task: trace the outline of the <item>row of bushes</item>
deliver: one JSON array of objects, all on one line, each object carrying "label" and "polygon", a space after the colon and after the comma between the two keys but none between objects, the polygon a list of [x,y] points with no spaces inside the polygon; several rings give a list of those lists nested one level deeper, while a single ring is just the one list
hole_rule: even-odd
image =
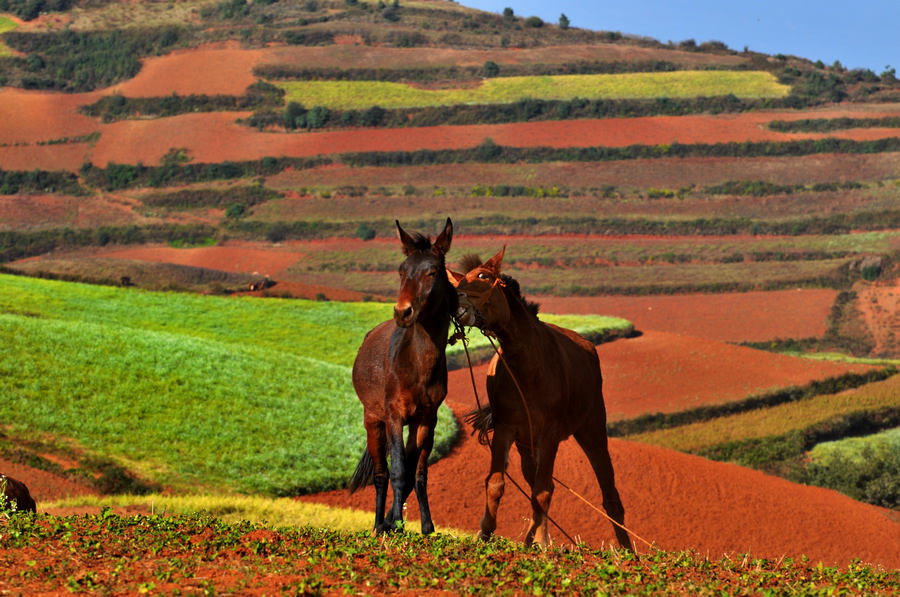
[{"label": "row of bushes", "polygon": [[[869,141],[857,141],[832,138],[781,142],[737,142],[714,144],[635,145],[624,147],[578,147],[558,148],[546,147],[522,148],[499,146],[489,139],[474,148],[455,150],[431,150],[347,153],[334,157],[320,156],[309,158],[280,158],[268,157],[253,161],[194,164],[169,163],[155,167],[110,163],[104,169],[86,163],[79,172],[86,185],[107,190],[144,186],[152,187],[277,174],[286,168],[307,169],[334,163],[342,163],[353,166],[401,166],[477,162],[503,163],[559,161],[603,161],[673,157],[733,157],[793,156],[827,153],[863,154],[900,151],[900,136]],[[876,214],[866,213],[824,218],[811,218],[805,227],[822,228],[822,232],[831,233],[844,230],[850,217],[853,225],[871,229],[895,228],[900,211],[885,210]],[[53,175],[55,180],[76,180],[71,174],[36,172],[29,174],[7,171],[3,176],[14,182],[29,176],[40,178]],[[742,229],[759,224],[747,219],[727,220],[726,229]],[[785,226],[773,222],[764,226]],[[665,225],[681,225],[674,221]]]},{"label": "row of bushes", "polygon": [[178,210],[200,208],[224,208],[237,204],[249,207],[282,196],[279,192],[259,186],[241,186],[224,189],[188,189],[165,193],[154,193],[143,196],[141,200],[144,205]]},{"label": "row of bushes", "polygon": [[24,171],[6,171],[0,168],[0,195],[10,195],[20,193],[61,193],[71,195],[82,195],[86,192],[79,183],[76,175],[70,172],[62,171],[46,171],[42,170]]},{"label": "row of bushes", "polygon": [[889,378],[899,372],[893,366],[862,373],[848,373],[823,380],[816,380],[801,388],[794,387],[738,401],[715,405],[711,405],[672,413],[659,413],[643,415],[634,419],[608,423],[609,436],[620,437],[661,429],[676,427],[720,417],[778,405],[825,394],[832,394]]},{"label": "row of bushes", "polygon": [[853,128],[900,128],[900,117],[894,116],[877,118],[851,118],[847,117],[823,119],[779,120],[769,122],[767,126],[772,130],[780,132],[803,132],[822,133]]},{"label": "row of bushes", "polygon": [[103,96],[93,103],[79,108],[80,112],[88,116],[100,118],[105,122],[140,117],[167,117],[186,113],[224,111],[243,111],[268,107],[277,107],[283,104],[284,90],[261,80],[247,88],[247,92],[243,96],[193,94],[185,96],[174,93],[170,96],[129,98],[117,93]]},{"label": "row of bushes", "polygon": [[900,504],[900,454],[894,450],[878,455],[872,454],[861,462],[832,462],[827,465],[805,462],[807,452],[819,443],[850,437],[866,435],[900,426],[900,407],[888,407],[872,412],[859,412],[839,416],[806,428],[775,437],[758,438],[722,444],[699,450],[697,454],[714,460],[732,462],[782,476],[796,482],[835,489],[858,500],[889,508],[897,508]]},{"label": "row of bushes", "polygon": [[803,184],[783,185],[760,180],[739,180],[737,181],[727,181],[718,185],[713,185],[703,189],[706,193],[714,195],[730,195],[753,196],[757,197],[780,194],[788,194],[805,191],[822,192],[844,190],[853,190],[863,188],[862,184],[856,181],[838,182],[824,182],[807,185]]},{"label": "row of bushes", "polygon": [[199,164],[185,164],[169,163],[161,166],[151,167],[140,164],[132,165],[109,162],[106,168],[100,168],[87,163],[79,170],[82,180],[89,186],[111,191],[125,188],[146,187],[158,187],[251,177],[274,175],[288,168],[301,169],[308,169],[332,163],[331,159],[326,157],[304,158],[281,158],[267,157],[260,160],[236,162],[228,161],[219,163]]},{"label": "row of bushes", "polygon": [[154,29],[131,29],[97,32],[79,32],[69,29],[54,33],[26,33],[15,31],[6,33],[3,38],[6,44],[27,57],[10,57],[0,60],[0,74],[8,85],[16,85],[29,89],[43,89],[73,92],[91,91],[133,77],[141,68],[140,57],[163,53],[180,42],[185,32],[179,27],[168,26]]},{"label": "row of bushes", "polygon": [[[317,111],[320,115],[315,123],[300,128],[382,127],[391,128],[448,125],[495,124],[534,121],[601,118],[636,117],[658,115],[682,115],[700,113],[742,112],[757,109],[788,108],[794,101],[788,98],[742,99],[732,95],[714,97],[617,100],[575,98],[571,100],[547,100],[527,98],[512,103],[444,106],[413,108],[386,109],[376,105],[364,110],[337,110],[316,106],[309,110],[300,105],[292,110]],[[244,120],[245,124],[255,127],[280,126],[293,129],[293,120],[287,111],[280,113],[267,108]]]},{"label": "row of bushes", "polygon": [[182,225],[174,224],[153,224],[155,225],[118,227],[106,226],[95,229],[78,228],[51,229],[30,232],[0,231],[0,263],[7,262],[26,257],[48,253],[59,248],[66,248],[92,246],[102,246],[110,243],[123,244],[138,244],[181,241],[186,244],[194,244],[208,238],[216,236],[217,230],[211,226],[199,224]]},{"label": "row of bushes", "polygon": [[35,19],[43,12],[63,12],[69,10],[73,4],[73,0],[0,0],[0,13],[11,13],[24,20],[29,21]]},{"label": "row of bushes", "polygon": [[880,139],[860,141],[832,138],[787,141],[735,142],[708,144],[688,144],[632,145],[624,147],[608,147],[604,146],[555,148],[551,147],[512,147],[498,145],[488,138],[481,144],[473,148],[454,150],[427,150],[380,152],[365,152],[342,154],[340,158],[342,162],[355,166],[399,166],[478,162],[499,163],[567,161],[588,162],[687,157],[723,157],[736,158],[800,156],[826,153],[849,154],[870,154],[900,151],[900,136]]},{"label": "row of bushes", "polygon": [[582,61],[558,64],[533,63],[529,64],[505,64],[501,67],[491,60],[480,66],[444,66],[401,68],[356,68],[318,67],[295,64],[265,64],[254,67],[253,75],[270,80],[329,80],[407,82],[428,83],[438,81],[466,80],[488,76],[539,76],[577,74],[608,74],[642,72],[668,72],[685,69],[696,69],[696,66],[678,65],[672,62],[660,60],[646,61]]}]

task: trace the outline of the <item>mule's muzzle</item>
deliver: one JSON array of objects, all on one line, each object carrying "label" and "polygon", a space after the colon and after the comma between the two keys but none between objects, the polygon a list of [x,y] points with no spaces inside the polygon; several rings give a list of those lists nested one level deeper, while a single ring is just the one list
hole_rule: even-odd
[{"label": "mule's muzzle", "polygon": [[394,321],[399,327],[408,328],[412,326],[416,318],[415,308],[409,303],[404,303],[402,304],[398,303],[394,308]]}]

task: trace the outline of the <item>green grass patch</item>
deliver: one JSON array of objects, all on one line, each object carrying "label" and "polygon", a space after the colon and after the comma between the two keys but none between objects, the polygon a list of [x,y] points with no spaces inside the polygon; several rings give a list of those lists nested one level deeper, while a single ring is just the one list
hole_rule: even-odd
[{"label": "green grass patch", "polygon": [[[11,434],[47,433],[72,439],[94,454],[111,458],[148,479],[177,486],[208,486],[247,492],[284,495],[342,487],[365,448],[361,406],[350,384],[350,366],[365,332],[389,315],[390,306],[268,299],[249,300],[137,291],[4,276],[0,288],[0,337],[7,348],[0,360],[0,419],[13,423]],[[446,453],[457,429],[451,412],[444,407],[440,416],[436,453]]]},{"label": "green grass patch", "polygon": [[818,444],[809,453],[810,462],[807,466],[807,475],[811,483],[835,489],[858,500],[889,508],[900,508],[900,427],[872,435],[848,438]]},{"label": "green grass patch", "polygon": [[[290,495],[343,487],[365,448],[361,406],[352,388],[350,368],[366,331],[391,316],[391,305],[205,296],[106,287],[0,275],[0,342],[11,349],[0,352],[0,419],[9,423],[9,436],[43,434],[70,439],[91,454],[110,459],[149,480],[182,489],[201,487],[273,495]],[[444,406],[439,413],[435,455],[446,454],[458,430],[452,413]],[[589,318],[580,328],[588,334],[602,322]]]},{"label": "green grass patch", "polygon": [[771,73],[759,71],[676,71],[672,72],[587,75],[522,76],[487,79],[477,88],[457,89],[427,90],[400,83],[377,81],[321,81],[279,82],[275,84],[284,89],[286,102],[297,102],[305,106],[320,106],[332,109],[364,109],[376,105],[384,109],[458,105],[456,104],[498,104],[511,103],[527,98],[554,100],[569,100],[577,97],[586,99],[683,98],[706,96],[733,95],[744,98],[783,97],[789,93],[789,87],[779,83]]}]

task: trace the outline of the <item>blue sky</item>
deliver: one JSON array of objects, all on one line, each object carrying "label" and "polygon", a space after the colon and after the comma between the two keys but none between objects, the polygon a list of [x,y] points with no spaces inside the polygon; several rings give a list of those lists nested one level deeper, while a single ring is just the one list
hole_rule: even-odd
[{"label": "blue sky", "polygon": [[803,0],[750,0],[742,2],[730,2],[726,0],[623,0],[615,2],[564,0],[460,0],[459,4],[501,14],[505,7],[511,7],[518,17],[537,16],[550,23],[557,23],[562,12],[567,15],[573,27],[610,31],[651,37],[663,42],[693,39],[698,43],[713,40],[720,41],[739,51],[746,48],[768,54],[782,53],[822,61],[830,66],[837,60],[847,68],[868,68],[879,74],[889,65],[900,71],[900,0],[817,1]]}]

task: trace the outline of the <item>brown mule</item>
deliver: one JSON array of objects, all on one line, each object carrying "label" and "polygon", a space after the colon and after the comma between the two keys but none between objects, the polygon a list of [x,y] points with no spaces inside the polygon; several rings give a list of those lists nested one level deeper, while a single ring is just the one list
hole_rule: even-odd
[{"label": "brown mule", "polygon": [[[486,506],[478,536],[486,540],[495,531],[500,500],[503,494],[509,449],[514,442],[520,455],[523,475],[530,486],[533,517],[525,539],[526,545],[536,541],[545,546],[549,544],[547,520],[553,489],[553,469],[559,443],[572,435],[588,457],[602,491],[604,508],[611,518],[624,525],[624,509],[614,483],[614,473],[608,450],[605,407],[602,394],[602,379],[598,356],[593,344],[573,331],[540,321],[537,316],[537,305],[525,301],[515,280],[500,273],[505,248],[482,265],[477,258],[469,259],[467,274],[448,273],[460,292],[460,320],[470,325],[474,323],[498,338],[500,356],[493,357],[487,379],[487,390],[494,433],[491,445],[491,466],[486,481]],[[621,547],[633,549],[628,533],[614,524],[616,536]]]},{"label": "brown mule", "polygon": [[[447,393],[447,375],[446,348],[451,315],[457,310],[457,294],[445,272],[445,254],[449,251],[452,239],[452,221],[448,218],[444,229],[433,243],[422,235],[409,235],[395,222],[406,258],[399,268],[401,286],[394,312],[394,318],[377,326],[366,335],[353,366],[352,379],[355,390],[364,407],[364,424],[367,434],[367,447],[350,482],[349,490],[353,492],[368,484],[373,475],[376,493],[375,532],[394,530],[402,519],[402,507],[414,488],[420,509],[422,534],[434,532],[427,496],[427,461],[432,449],[438,409]],[[386,497],[389,473],[393,492],[393,504],[385,517]],[[404,447],[403,426],[409,426],[408,439]],[[389,472],[386,454],[389,446],[391,463]]]}]

